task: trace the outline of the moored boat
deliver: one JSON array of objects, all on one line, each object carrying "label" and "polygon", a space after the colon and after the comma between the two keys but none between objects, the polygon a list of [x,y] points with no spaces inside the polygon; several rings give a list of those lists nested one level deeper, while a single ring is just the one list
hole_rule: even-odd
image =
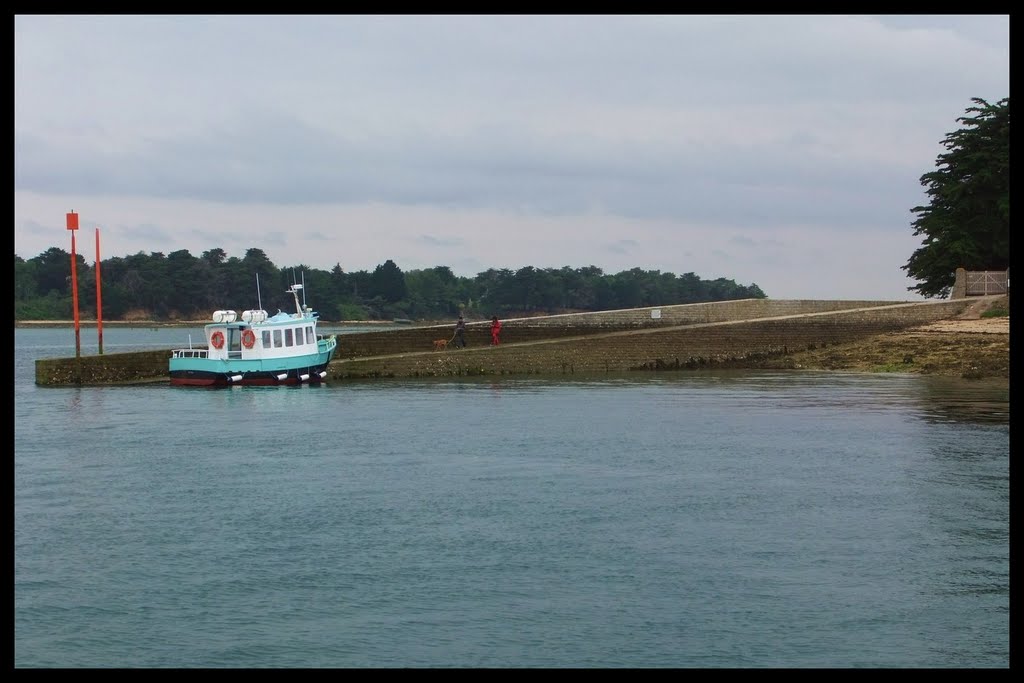
[{"label": "moored boat", "polygon": [[296,313],[279,312],[271,317],[262,309],[243,311],[240,317],[234,310],[218,310],[213,313],[212,322],[203,326],[207,347],[174,349],[169,360],[170,385],[192,386],[279,385],[321,382],[326,376],[326,369],[337,347],[335,335],[324,336],[317,333],[318,314],[298,299],[304,285],[294,284],[287,291],[294,296]]}]

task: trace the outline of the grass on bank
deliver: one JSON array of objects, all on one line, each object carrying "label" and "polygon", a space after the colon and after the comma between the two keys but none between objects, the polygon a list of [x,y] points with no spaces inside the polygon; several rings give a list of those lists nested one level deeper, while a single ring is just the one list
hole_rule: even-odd
[{"label": "grass on bank", "polygon": [[1005,309],[1001,308],[990,308],[982,313],[979,317],[983,318],[1009,317],[1009,311]]}]

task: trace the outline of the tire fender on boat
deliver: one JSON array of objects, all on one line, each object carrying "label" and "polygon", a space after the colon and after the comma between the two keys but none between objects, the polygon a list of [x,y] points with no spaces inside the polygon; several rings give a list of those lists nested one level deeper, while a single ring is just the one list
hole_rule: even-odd
[{"label": "tire fender on boat", "polygon": [[224,334],[218,330],[211,335],[210,342],[213,347],[217,349],[221,349],[224,344]]},{"label": "tire fender on boat", "polygon": [[245,329],[242,334],[241,338],[241,342],[245,348],[250,348],[250,349],[254,346],[256,338],[253,330],[249,329]]}]

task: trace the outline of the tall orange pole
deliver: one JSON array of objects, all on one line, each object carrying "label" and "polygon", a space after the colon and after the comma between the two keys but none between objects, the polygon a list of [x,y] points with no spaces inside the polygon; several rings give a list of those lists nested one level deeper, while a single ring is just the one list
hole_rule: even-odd
[{"label": "tall orange pole", "polygon": [[96,281],[96,309],[98,337],[98,354],[103,355],[103,339],[102,316],[101,280],[100,263],[100,236],[99,229],[95,228],[96,252],[95,273]]},{"label": "tall orange pole", "polygon": [[67,214],[67,228],[71,233],[71,273],[75,336],[76,358],[80,357],[81,353],[80,336],[80,325],[78,301],[75,232],[78,228],[78,215],[73,212]]}]

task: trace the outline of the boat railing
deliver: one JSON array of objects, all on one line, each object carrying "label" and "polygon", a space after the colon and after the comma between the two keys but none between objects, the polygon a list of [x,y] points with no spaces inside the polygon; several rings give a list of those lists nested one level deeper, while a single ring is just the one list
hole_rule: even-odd
[{"label": "boat railing", "polygon": [[172,358],[208,358],[208,349],[177,349],[172,352],[173,353]]}]

